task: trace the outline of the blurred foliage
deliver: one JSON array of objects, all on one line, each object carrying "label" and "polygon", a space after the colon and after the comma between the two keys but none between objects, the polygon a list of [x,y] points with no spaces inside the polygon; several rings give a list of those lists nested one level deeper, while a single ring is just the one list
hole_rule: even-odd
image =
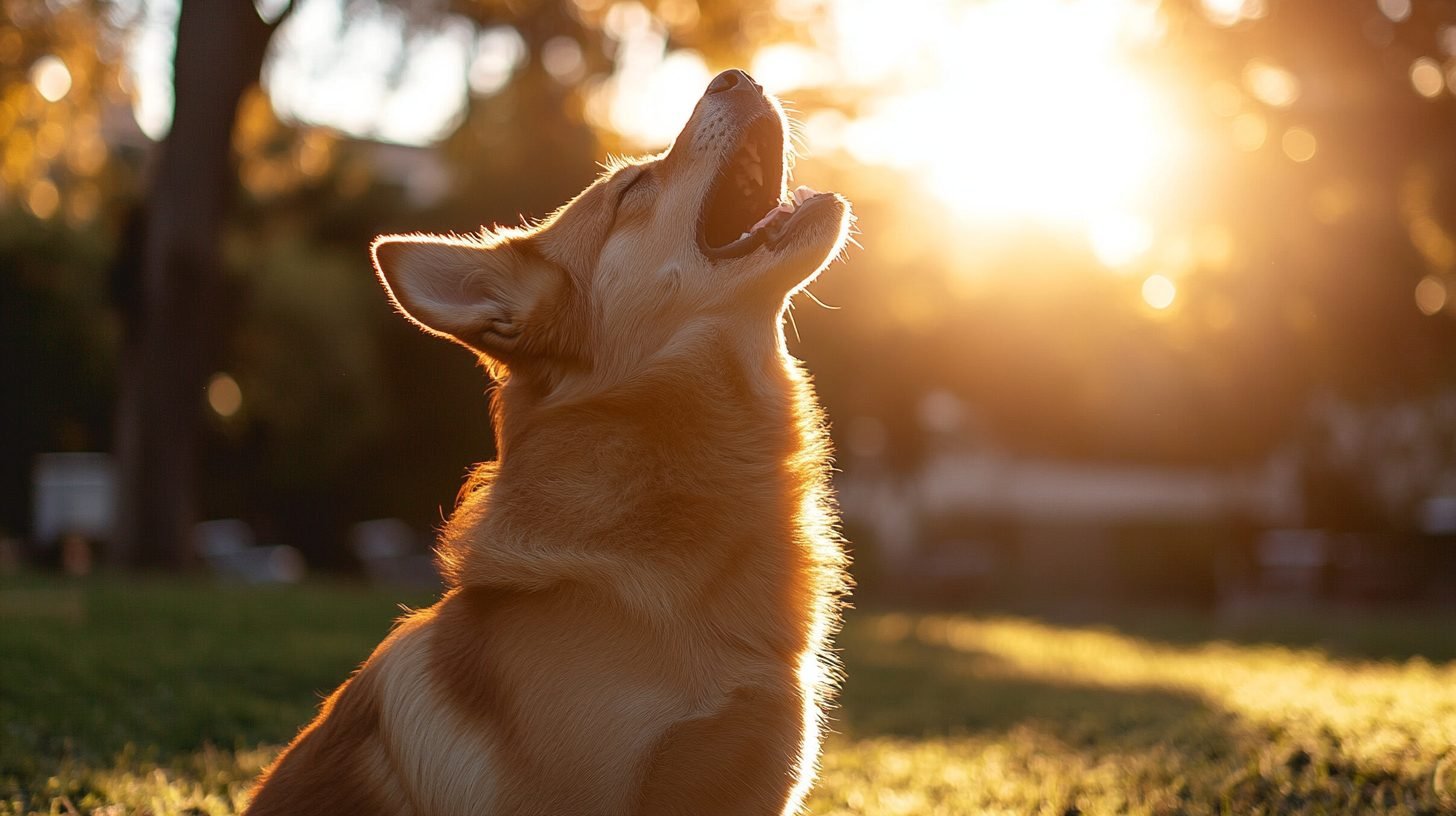
[{"label": "blurred foliage", "polygon": [[357,274],[355,258],[323,251],[296,237],[272,243],[247,243],[253,260],[239,265],[252,271],[251,286],[243,324],[234,340],[233,365],[246,398],[246,412],[227,419],[253,427],[251,443],[263,458],[262,469],[284,490],[315,481],[340,478],[363,441],[380,432],[383,422],[376,336],[376,295],[374,282]]},{"label": "blurred foliage", "polygon": [[[797,176],[854,200],[865,245],[812,287],[836,312],[800,298],[789,343],[814,371],[848,469],[870,461],[903,473],[928,453],[921,409],[928,394],[947,391],[967,406],[966,436],[1030,455],[1222,466],[1257,461],[1279,446],[1311,444],[1310,400],[1328,395],[1372,406],[1406,403],[1456,388],[1456,278],[1456,94],[1417,92],[1411,66],[1442,54],[1456,27],[1451,3],[1413,2],[1398,22],[1372,0],[1165,1],[1154,6],[1165,34],[1130,55],[1138,70],[1176,87],[1175,110],[1196,136],[1196,172],[1161,202],[1159,248],[1124,268],[1106,269],[1083,234],[1025,222],[975,223],[928,187],[966,158],[948,149],[925,174],[858,159],[848,140],[809,146]],[[499,87],[472,93],[455,129],[433,148],[375,144],[323,126],[281,119],[261,88],[245,96],[233,138],[242,204],[228,233],[232,320],[238,327],[217,367],[241,384],[242,412],[212,421],[206,514],[252,512],[319,558],[338,552],[342,524],[374,515],[400,515],[422,528],[436,523],[469,463],[492,455],[483,380],[467,354],[419,336],[389,313],[369,273],[366,246],[377,232],[462,230],[545,215],[587,183],[606,154],[634,146],[591,109],[628,47],[617,37],[624,18],[643,14],[671,54],[688,48],[710,67],[749,63],[768,45],[793,42],[826,53],[836,46],[831,6],[812,2],[487,2],[483,0],[349,0],[341,24],[381,9],[407,20],[411,50],[452,25],[516,33],[523,49]],[[137,239],[128,214],[140,197],[148,147],[128,111],[136,92],[123,65],[142,6],[124,2],[14,0],[0,5],[0,203],[6,229],[0,234],[7,341],[22,349],[36,397],[5,406],[16,417],[4,439],[0,529],[24,533],[30,458],[36,449],[107,444],[113,335],[107,265],[115,247]],[[788,93],[804,134],[840,133],[896,92],[859,79],[815,84]],[[1171,275],[1179,295],[1167,310],[1148,309],[1137,288],[1151,273]],[[896,122],[906,135],[938,127],[1007,128],[970,110],[959,118]],[[1318,140],[1314,160],[1294,161],[1281,141],[1293,128]],[[289,532],[311,503],[332,506],[333,526]],[[886,37],[932,10],[884,8]],[[581,64],[552,74],[546,54],[569,40]],[[1052,20],[1044,52],[1029,46],[1024,60],[1061,64]],[[1355,472],[1330,494],[1370,494]],[[1049,86],[1026,109],[1070,103]],[[1285,73],[1297,80],[1288,100],[1269,96]],[[53,57],[65,67],[68,86],[58,97],[56,82]]]},{"label": "blurred foliage", "polygon": [[105,271],[110,238],[96,229],[76,230],[59,221],[43,222],[21,213],[0,211],[0,345],[6,352],[4,387],[7,396],[0,400],[0,452],[7,466],[0,468],[0,488],[5,514],[0,517],[0,535],[11,530],[29,492],[30,465],[33,455],[47,451],[94,450],[108,446],[110,413],[115,391],[117,325],[109,304]]},{"label": "blurred foliage", "polygon": [[[1359,401],[1393,401],[1452,387],[1456,331],[1449,312],[1428,317],[1415,307],[1414,289],[1428,275],[1454,289],[1451,242],[1456,223],[1456,97],[1447,90],[1428,100],[1412,89],[1409,68],[1422,54],[1440,54],[1438,39],[1456,23],[1450,4],[1416,2],[1412,16],[1397,26],[1365,0],[1273,0],[1267,3],[1163,3],[1167,41],[1137,56],[1142,70],[1176,83],[1180,112],[1195,124],[1197,163],[1187,185],[1164,194],[1157,217],[1170,239],[1142,263],[1104,273],[1081,235],[1020,224],[968,225],[941,200],[903,192],[916,180],[844,167],[831,179],[856,202],[866,249],[847,270],[825,276],[814,291],[846,311],[827,315],[807,306],[796,313],[809,357],[830,400],[886,422],[897,454],[921,429],[907,422],[919,397],[942,386],[965,398],[989,437],[1014,449],[1047,455],[1206,463],[1255,460],[1296,433],[1311,395],[1330,391]],[[1300,95],[1283,107],[1265,103],[1248,90],[1247,69],[1254,58],[1283,66],[1300,79]],[[1166,312],[1147,309],[1135,293],[1145,274],[1174,269],[1180,296]],[[1317,161],[1292,161],[1277,136],[1297,125],[1319,134]],[[1235,120],[1245,116],[1260,123],[1262,142],[1252,151],[1232,138]],[[1246,7],[1264,12],[1226,27],[1209,19],[1207,7]],[[969,114],[958,121],[965,128],[1005,126]],[[839,360],[830,348],[852,346],[861,357]],[[807,162],[806,178],[820,178],[821,162]],[[862,387],[866,370],[881,387]]]},{"label": "blurred foliage", "polygon": [[129,91],[122,69],[128,18],[121,5],[95,0],[62,4],[34,0],[13,0],[0,5],[0,133],[4,134],[0,164],[0,203],[17,204],[44,221],[56,217],[77,229],[94,223],[118,185],[127,186],[115,174],[126,171],[111,161],[113,148],[106,138],[107,117],[115,113],[114,106],[125,102]]}]

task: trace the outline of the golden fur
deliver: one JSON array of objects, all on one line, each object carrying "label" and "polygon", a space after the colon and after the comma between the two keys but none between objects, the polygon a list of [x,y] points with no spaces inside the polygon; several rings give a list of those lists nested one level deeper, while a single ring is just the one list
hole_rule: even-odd
[{"label": "golden fur", "polygon": [[806,375],[785,350],[780,320],[788,298],[841,251],[850,215],[842,199],[825,200],[788,241],[732,259],[709,260],[696,244],[696,214],[746,118],[772,116],[782,140],[782,115],[772,99],[708,94],[668,153],[647,160],[621,162],[543,225],[477,236],[382,236],[373,246],[379,277],[399,309],[427,330],[474,349],[501,385],[492,399],[500,459],[475,471],[441,537],[439,555],[449,590],[434,607],[408,615],[263,775],[249,814],[541,814],[787,814],[797,812],[815,772],[821,711],[836,672],[828,648],[846,581],[827,483],[829,446]]}]

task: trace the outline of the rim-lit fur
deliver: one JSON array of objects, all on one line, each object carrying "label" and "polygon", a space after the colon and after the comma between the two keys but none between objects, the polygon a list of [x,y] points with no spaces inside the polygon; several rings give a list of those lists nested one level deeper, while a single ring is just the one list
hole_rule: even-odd
[{"label": "rim-lit fur", "polygon": [[748,115],[706,95],[672,149],[658,158],[618,164],[543,225],[477,236],[385,236],[373,248],[380,279],[399,309],[423,328],[475,350],[500,385],[492,399],[500,459],[475,471],[441,537],[439,557],[449,590],[434,607],[408,615],[264,774],[249,814],[776,814],[797,812],[815,772],[822,708],[837,671],[828,650],[846,580],[827,482],[829,449],[807,376],[785,350],[780,320],[788,296],[836,257],[844,242],[849,208],[838,198],[788,240],[735,259],[710,262],[698,248],[696,216],[735,130]]}]

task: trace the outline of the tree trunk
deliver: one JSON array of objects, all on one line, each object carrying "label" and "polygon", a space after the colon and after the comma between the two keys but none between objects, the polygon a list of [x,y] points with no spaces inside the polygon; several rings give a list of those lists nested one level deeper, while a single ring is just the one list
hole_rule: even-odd
[{"label": "tree trunk", "polygon": [[274,26],[260,20],[250,0],[183,0],[179,16],[174,67],[175,104],[172,128],[162,144],[145,205],[145,228],[133,309],[129,309],[117,419],[120,501],[115,543],[116,559],[142,569],[176,569],[193,561],[191,530],[196,519],[199,446],[206,382],[224,333],[219,323],[219,293],[223,279],[221,237],[236,185],[231,137],[241,95],[257,81]]}]

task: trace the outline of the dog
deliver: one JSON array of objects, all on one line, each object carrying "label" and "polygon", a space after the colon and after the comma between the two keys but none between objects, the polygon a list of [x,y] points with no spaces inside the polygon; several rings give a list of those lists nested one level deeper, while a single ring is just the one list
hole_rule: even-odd
[{"label": "dog", "polygon": [[786,121],[780,105],[741,70],[715,77],[671,148],[656,157],[614,161],[596,182],[538,226],[484,231],[479,236],[387,235],[371,246],[377,275],[397,310],[424,330],[475,352],[498,387],[491,398],[499,459],[476,469],[440,537],[437,555],[448,589],[432,608],[408,614],[261,777],[247,814],[536,815],[797,814],[816,773],[822,712],[838,674],[828,647],[847,588],[846,562],[827,480],[830,444],[808,377],[787,351],[781,325],[789,299],[842,253],[853,220],[848,202],[836,194],[789,188]]}]

